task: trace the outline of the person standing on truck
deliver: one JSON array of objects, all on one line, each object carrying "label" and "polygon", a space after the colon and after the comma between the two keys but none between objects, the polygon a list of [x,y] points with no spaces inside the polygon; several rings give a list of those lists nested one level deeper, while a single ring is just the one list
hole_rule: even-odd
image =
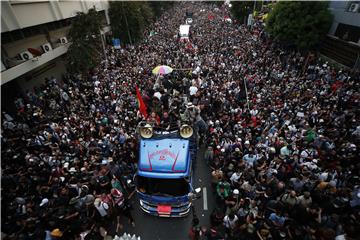
[{"label": "person standing on truck", "polygon": [[171,115],[169,115],[169,113],[165,111],[162,116],[161,120],[160,125],[162,129],[168,130],[172,127],[173,123],[173,120]]},{"label": "person standing on truck", "polygon": [[148,123],[155,126],[155,125],[158,126],[160,125],[160,117],[155,113],[157,112],[153,112],[148,116],[147,120],[147,124]]}]

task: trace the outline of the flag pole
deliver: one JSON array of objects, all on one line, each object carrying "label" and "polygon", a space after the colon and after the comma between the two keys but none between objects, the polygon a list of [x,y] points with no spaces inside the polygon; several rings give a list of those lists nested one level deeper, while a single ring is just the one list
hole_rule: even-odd
[{"label": "flag pole", "polygon": [[192,70],[192,68],[175,68],[172,70],[183,71]]},{"label": "flag pole", "polygon": [[246,82],[245,78],[243,79],[244,81],[244,83],[246,95],[247,106],[248,110],[250,110],[249,107],[249,103],[248,94]]}]

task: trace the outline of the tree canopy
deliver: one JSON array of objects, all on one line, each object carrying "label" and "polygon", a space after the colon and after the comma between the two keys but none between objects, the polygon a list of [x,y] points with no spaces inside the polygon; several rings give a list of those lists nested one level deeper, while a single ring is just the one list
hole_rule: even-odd
[{"label": "tree canopy", "polygon": [[101,58],[101,49],[100,22],[100,17],[97,11],[93,8],[88,11],[88,13],[78,12],[76,18],[72,23],[69,33],[69,37],[72,43],[69,48],[67,54],[67,68],[69,72],[74,73],[83,73],[99,65]]},{"label": "tree canopy", "polygon": [[110,3],[109,14],[111,25],[112,30],[114,37],[117,37],[121,39],[121,41],[128,43],[132,43],[137,42],[142,39],[145,28],[153,21],[154,17],[154,13],[148,2],[128,1],[111,1]]},{"label": "tree canopy", "polygon": [[174,4],[174,1],[110,1],[109,15],[111,23],[111,26],[114,37],[120,38],[122,42],[129,43],[134,43],[142,40],[144,31],[155,19]]},{"label": "tree canopy", "polygon": [[153,11],[155,17],[157,17],[159,16],[165,11],[172,6],[176,2],[172,1],[150,1],[148,2]]},{"label": "tree canopy", "polygon": [[294,1],[285,2],[282,1],[277,3],[269,14],[266,24],[266,31],[276,40],[289,43],[294,45],[300,49],[310,49],[317,46],[317,45],[326,34],[331,26],[332,16],[328,8],[328,2],[320,1],[316,2]]},{"label": "tree canopy", "polygon": [[259,10],[261,9],[261,5],[260,2],[248,1],[232,1],[231,4],[232,4],[231,11],[232,15],[242,23],[244,22],[244,21],[248,16],[254,9],[255,6],[255,10]]}]

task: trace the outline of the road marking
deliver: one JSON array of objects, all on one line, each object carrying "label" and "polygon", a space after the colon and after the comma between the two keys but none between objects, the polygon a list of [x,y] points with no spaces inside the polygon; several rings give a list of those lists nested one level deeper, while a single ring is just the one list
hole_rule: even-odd
[{"label": "road marking", "polygon": [[207,197],[207,191],[206,187],[203,187],[203,202],[204,210],[208,210]]}]

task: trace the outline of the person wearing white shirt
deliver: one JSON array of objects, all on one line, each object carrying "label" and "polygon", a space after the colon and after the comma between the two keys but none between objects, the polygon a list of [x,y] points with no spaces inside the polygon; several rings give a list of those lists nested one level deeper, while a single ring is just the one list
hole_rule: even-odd
[{"label": "person wearing white shirt", "polygon": [[241,178],[242,174],[241,170],[239,168],[238,171],[233,173],[230,179],[232,185],[236,187],[237,187],[239,183],[239,179]]},{"label": "person wearing white shirt", "polygon": [[257,156],[250,152],[243,157],[243,158],[246,163],[252,167],[253,166],[255,161],[257,160]]},{"label": "person wearing white shirt", "polygon": [[291,153],[291,152],[288,146],[290,145],[286,145],[280,149],[280,156],[285,157],[289,156]]},{"label": "person wearing white shirt", "polygon": [[108,215],[107,210],[109,209],[109,205],[106,203],[102,201],[101,200],[100,198],[96,198],[94,202],[94,205],[97,210],[101,216],[102,217],[104,217]]},{"label": "person wearing white shirt", "polygon": [[309,207],[312,203],[312,199],[310,193],[311,192],[304,192],[304,194],[298,197],[297,198],[298,202],[301,206],[305,208]]},{"label": "person wearing white shirt", "polygon": [[255,106],[251,111],[250,109],[250,113],[252,116],[256,116],[258,113],[258,111]]},{"label": "person wearing white shirt", "polygon": [[224,217],[223,221],[224,225],[228,231],[229,231],[235,227],[238,220],[237,214],[236,216],[234,213],[230,213],[230,214]]},{"label": "person wearing white shirt", "polygon": [[199,89],[195,86],[191,86],[189,89],[190,94],[191,96],[196,94],[198,90]]}]

